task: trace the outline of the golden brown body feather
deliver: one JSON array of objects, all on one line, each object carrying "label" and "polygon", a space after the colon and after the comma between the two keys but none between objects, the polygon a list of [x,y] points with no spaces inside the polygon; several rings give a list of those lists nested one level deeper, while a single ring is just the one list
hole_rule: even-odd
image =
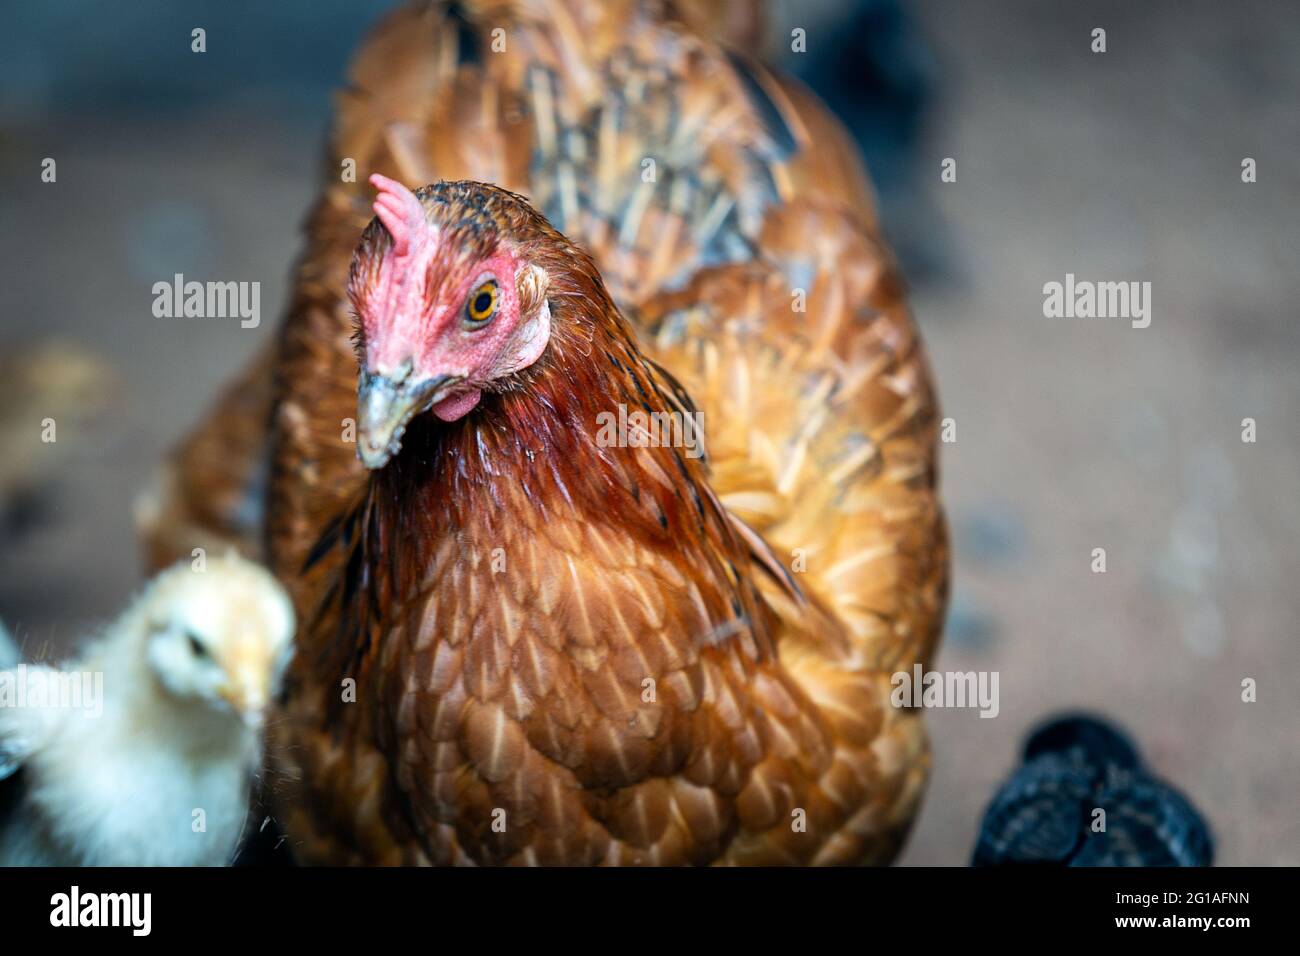
[{"label": "golden brown body feather", "polygon": [[[360,52],[339,112],[331,165],[273,367],[266,555],[291,592],[304,625],[280,729],[281,806],[298,857],[321,862],[840,863],[889,860],[915,813],[929,762],[919,714],[889,706],[889,674],[931,657],[941,628],[948,562],[935,476],[936,409],[927,369],[892,264],[876,239],[865,180],[838,126],[802,91],[734,57],[651,5],[539,2],[468,6],[470,24],[454,22],[438,6],[396,13]],[[563,234],[592,252],[594,267],[559,236],[538,241],[557,290],[556,326],[567,323],[525,390],[493,396],[455,426],[416,420],[398,457],[371,481],[342,435],[355,410],[357,368],[344,289],[353,248],[370,215],[360,186],[333,178],[343,159],[413,184],[458,177],[494,182],[527,196]],[[631,399],[663,411],[680,407],[674,377],[703,413],[710,464],[664,448],[598,449],[593,416]],[[220,499],[258,472],[258,427],[251,441],[190,440],[248,448],[242,472],[211,491]],[[192,513],[203,483],[175,477],[164,513]],[[248,538],[230,513],[176,522]],[[768,569],[774,558],[789,569],[802,597]],[[506,52],[486,52],[495,25],[505,25]],[[159,540],[155,549],[181,548],[191,534]],[[355,680],[355,703],[342,702],[346,679]],[[484,52],[466,57],[466,36]]]}]

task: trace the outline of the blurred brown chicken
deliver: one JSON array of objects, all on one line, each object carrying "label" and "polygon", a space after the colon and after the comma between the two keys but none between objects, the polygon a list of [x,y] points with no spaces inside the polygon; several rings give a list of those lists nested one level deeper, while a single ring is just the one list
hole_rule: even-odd
[{"label": "blurred brown chicken", "polygon": [[[303,626],[278,729],[280,816],[303,863],[849,863],[889,861],[916,811],[929,764],[920,714],[890,706],[890,674],[932,657],[946,604],[947,547],[935,479],[936,406],[928,371],[892,262],[877,238],[866,179],[839,126],[806,92],[727,48],[754,19],[707,14],[712,4],[531,1],[422,6],[393,14],[360,51],[340,102],[332,151],[285,327],[273,353],[246,374],[172,460],[146,516],[151,556],[161,562],[207,538],[231,540],[269,561],[288,588]],[[707,456],[680,430],[667,442],[645,424],[702,422]],[[611,443],[600,422],[633,422]]]},{"label": "blurred brown chicken", "polygon": [[88,439],[93,440],[94,429],[120,398],[121,384],[109,363],[102,357],[70,342],[51,339],[35,342],[8,341],[0,345],[0,530],[22,525],[37,514],[69,465],[69,450],[85,449]]}]

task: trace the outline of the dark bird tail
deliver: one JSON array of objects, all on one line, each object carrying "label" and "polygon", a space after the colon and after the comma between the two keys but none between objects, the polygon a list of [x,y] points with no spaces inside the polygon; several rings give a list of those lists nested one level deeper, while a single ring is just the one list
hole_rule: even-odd
[{"label": "dark bird tail", "polygon": [[1107,765],[1133,770],[1141,765],[1137,750],[1130,738],[1119,729],[1098,717],[1083,713],[1071,713],[1055,717],[1040,725],[1031,733],[1025,746],[1022,760],[1026,763],[1044,754],[1053,753],[1069,758],[1074,753],[1081,762],[1104,769]]},{"label": "dark bird tail", "polygon": [[1213,840],[1205,820],[1179,791],[1148,774],[1129,736],[1107,722],[1086,714],[1069,714],[1051,719],[1032,732],[1024,750],[1023,764],[1001,788],[985,813],[973,858],[973,865],[1140,866],[1207,866],[1213,861]]}]

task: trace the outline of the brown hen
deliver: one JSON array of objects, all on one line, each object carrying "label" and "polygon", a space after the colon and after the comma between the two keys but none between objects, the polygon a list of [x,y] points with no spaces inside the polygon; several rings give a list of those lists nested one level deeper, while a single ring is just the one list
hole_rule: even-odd
[{"label": "brown hen", "polygon": [[[852,863],[890,860],[916,812],[929,761],[919,713],[890,706],[890,674],[931,659],[946,598],[947,551],[935,473],[936,406],[925,361],[893,264],[877,239],[865,178],[838,125],[802,90],[723,48],[728,19],[698,13],[695,4],[532,2],[419,6],[390,16],[359,54],[339,110],[330,168],[276,353],[246,378],[235,425],[220,406],[171,463],[148,538],[158,561],[209,535],[265,549],[303,621],[278,728],[278,800],[296,855],[306,863]],[[620,409],[702,419],[708,457],[682,442],[604,441],[598,422]],[[383,185],[373,221],[363,185],[336,178],[348,164],[416,186]]]}]

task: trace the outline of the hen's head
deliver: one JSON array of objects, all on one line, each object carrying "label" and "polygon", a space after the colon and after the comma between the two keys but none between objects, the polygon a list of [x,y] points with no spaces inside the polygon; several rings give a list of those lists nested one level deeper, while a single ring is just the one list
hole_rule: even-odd
[{"label": "hen's head", "polygon": [[397,452],[410,419],[429,411],[445,421],[460,419],[478,404],[483,391],[505,391],[520,384],[520,374],[541,357],[551,336],[551,317],[547,299],[548,271],[529,260],[528,249],[541,236],[559,238],[520,197],[495,187],[469,182],[436,183],[413,192],[397,182],[375,174],[369,181],[380,191],[373,204],[376,217],[366,229],[353,258],[348,293],[358,318],[359,392],[359,456],[368,469],[382,468]]}]

